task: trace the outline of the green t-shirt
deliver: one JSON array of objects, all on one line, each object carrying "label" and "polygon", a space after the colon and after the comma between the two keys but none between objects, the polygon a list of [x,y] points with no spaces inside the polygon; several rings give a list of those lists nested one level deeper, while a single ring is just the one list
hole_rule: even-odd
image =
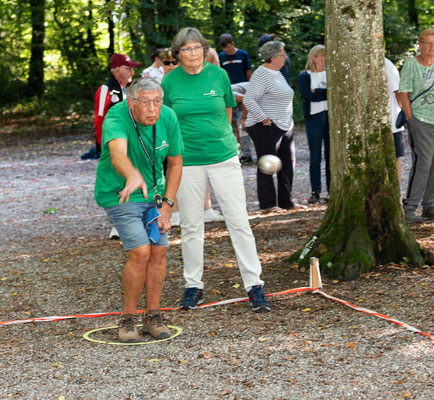
[{"label": "green t-shirt", "polygon": [[414,99],[419,94],[430,87],[432,88],[418,98],[411,104],[412,114],[419,120],[427,123],[434,124],[434,86],[432,86],[434,81],[434,64],[430,67],[423,66],[413,57],[406,61],[402,69],[399,88],[399,92],[406,92],[410,93],[410,100]]},{"label": "green t-shirt", "polygon": [[[142,191],[138,189],[130,195],[129,202],[152,202],[155,194],[152,167],[141,145],[129,114],[126,100],[110,108],[104,120],[103,127],[101,156],[98,164],[95,188],[95,199],[100,207],[110,207],[119,203],[119,192],[125,187],[126,179],[117,172],[111,164],[108,142],[120,138],[126,139],[128,143],[127,154],[132,163],[141,173],[146,183],[148,191],[148,198],[144,199]],[[156,139],[155,162],[153,156],[153,139],[152,126],[143,126],[136,122],[139,131],[149,155],[155,163],[158,193],[163,196],[165,192],[165,178],[163,168],[163,161],[168,156],[178,156],[183,150],[183,144],[178,121],[176,116],[172,109],[163,105],[161,111],[160,116],[156,124]]]},{"label": "green t-shirt", "polygon": [[225,70],[209,63],[205,63],[204,67],[199,74],[192,75],[185,72],[181,65],[163,78],[162,85],[164,92],[164,103],[175,111],[179,121],[185,148],[183,155],[183,165],[187,166],[213,164],[225,161],[237,155],[238,146],[229,121],[227,117],[226,108],[237,106],[232,92],[229,78]]}]

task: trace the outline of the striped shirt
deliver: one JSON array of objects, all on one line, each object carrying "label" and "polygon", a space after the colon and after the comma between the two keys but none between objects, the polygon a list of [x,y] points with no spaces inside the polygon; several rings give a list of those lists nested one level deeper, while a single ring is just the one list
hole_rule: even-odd
[{"label": "striped shirt", "polygon": [[267,117],[279,128],[287,132],[294,127],[293,116],[293,102],[294,92],[280,72],[261,66],[253,73],[250,83],[243,101],[244,105],[248,111],[248,115],[245,123],[246,127],[250,127],[262,121]]}]

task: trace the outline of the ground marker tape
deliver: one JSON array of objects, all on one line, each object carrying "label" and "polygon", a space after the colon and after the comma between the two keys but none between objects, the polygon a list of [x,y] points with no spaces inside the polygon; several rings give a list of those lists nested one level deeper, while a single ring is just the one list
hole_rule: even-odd
[{"label": "ground marker tape", "polygon": [[434,341],[434,335],[420,331],[420,330],[405,323],[384,315],[368,309],[361,307],[359,307],[341,299],[332,296],[318,289],[311,292],[313,293],[317,293],[331,300],[333,300],[345,305],[357,311],[363,312],[367,314],[375,316],[382,319],[386,320],[409,330],[415,333],[418,333],[427,337]]},{"label": "ground marker tape", "polygon": [[[7,321],[0,322],[0,326],[3,325],[7,325],[22,324],[40,322],[51,322],[72,319],[93,318],[97,318],[107,316],[120,315],[122,312],[108,312],[104,313],[80,314],[61,316],[53,316],[36,318],[32,318],[23,320],[19,320]],[[229,304],[237,302],[247,301],[250,299],[247,297],[243,298],[240,298],[224,300],[216,302],[205,304],[198,306],[198,308],[204,308],[214,306]],[[281,295],[312,290],[310,287],[303,287],[299,288],[296,288],[274,293],[268,294],[267,296]],[[161,311],[178,310],[181,308],[179,307],[167,307],[163,308],[160,308]],[[137,313],[142,313],[146,310],[138,310]]]},{"label": "ground marker tape", "polygon": [[393,323],[405,328],[415,333],[418,333],[427,337],[434,341],[434,335],[427,333],[421,331],[407,324],[371,310],[361,307],[359,307],[341,299],[332,296],[320,290],[322,286],[319,264],[319,260],[315,257],[310,257],[310,284],[312,293],[315,294],[317,293],[331,300],[333,300],[350,307],[357,311],[363,312],[386,320]]},{"label": "ground marker tape", "polygon": [[[320,290],[322,288],[322,284],[318,259],[313,256],[310,260],[310,287],[295,288],[269,294],[266,296],[273,296],[308,291],[314,294],[320,294],[328,299],[336,301],[348,306],[357,311],[363,312],[386,320],[405,328],[415,333],[418,333],[427,337],[434,341],[434,335],[423,332],[407,324],[371,310],[357,306],[345,301],[332,296]],[[106,316],[118,315],[122,312],[110,312],[106,313],[86,314],[80,314],[64,316],[55,316],[22,320],[8,321],[0,322],[0,326],[5,325],[21,324],[37,322],[47,322],[81,318],[96,318]],[[248,301],[248,297],[231,299],[209,303],[198,306],[198,308],[204,308],[212,306],[224,305],[239,302]],[[181,309],[178,307],[168,307],[160,309],[163,311],[174,310]],[[138,313],[143,313],[145,310],[139,310]]]},{"label": "ground marker tape", "polygon": [[[88,341],[102,344],[113,345],[128,346],[141,345],[145,345],[162,342],[170,340],[180,335],[184,330],[180,327],[167,325],[168,328],[177,331],[173,335],[168,338],[143,342],[130,343],[114,342],[110,342],[94,339],[89,336],[96,332],[106,330],[116,329],[119,327],[117,326],[112,326],[94,329],[87,332],[83,334],[83,338]],[[138,324],[137,327],[142,327],[142,324]]]}]

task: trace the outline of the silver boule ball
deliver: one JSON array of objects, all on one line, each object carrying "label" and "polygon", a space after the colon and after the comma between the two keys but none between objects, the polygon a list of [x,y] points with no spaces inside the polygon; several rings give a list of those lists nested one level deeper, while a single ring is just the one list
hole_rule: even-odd
[{"label": "silver boule ball", "polygon": [[265,174],[272,175],[280,171],[282,166],[282,163],[279,157],[272,155],[268,154],[261,157],[258,161],[258,167],[261,172]]}]

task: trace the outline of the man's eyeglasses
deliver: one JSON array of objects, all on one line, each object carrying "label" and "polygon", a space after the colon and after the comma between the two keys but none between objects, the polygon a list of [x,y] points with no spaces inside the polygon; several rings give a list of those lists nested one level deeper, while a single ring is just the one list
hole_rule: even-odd
[{"label": "man's eyeglasses", "polygon": [[177,65],[178,63],[178,61],[177,60],[174,60],[170,61],[162,61],[163,64],[167,66],[171,65],[169,64]]},{"label": "man's eyeglasses", "polygon": [[131,71],[134,71],[134,68],[133,67],[129,67],[124,65],[119,68],[122,68],[127,69]]},{"label": "man's eyeglasses", "polygon": [[197,52],[201,50],[202,48],[203,50],[203,46],[201,45],[200,45],[193,47],[188,47],[182,48],[179,50],[185,53],[188,52],[188,53],[192,53],[193,51]]},{"label": "man's eyeglasses", "polygon": [[139,101],[144,108],[150,108],[151,104],[152,103],[153,103],[154,107],[160,107],[163,103],[163,99],[159,98],[152,100],[144,99],[132,98],[133,100],[138,101]]}]

